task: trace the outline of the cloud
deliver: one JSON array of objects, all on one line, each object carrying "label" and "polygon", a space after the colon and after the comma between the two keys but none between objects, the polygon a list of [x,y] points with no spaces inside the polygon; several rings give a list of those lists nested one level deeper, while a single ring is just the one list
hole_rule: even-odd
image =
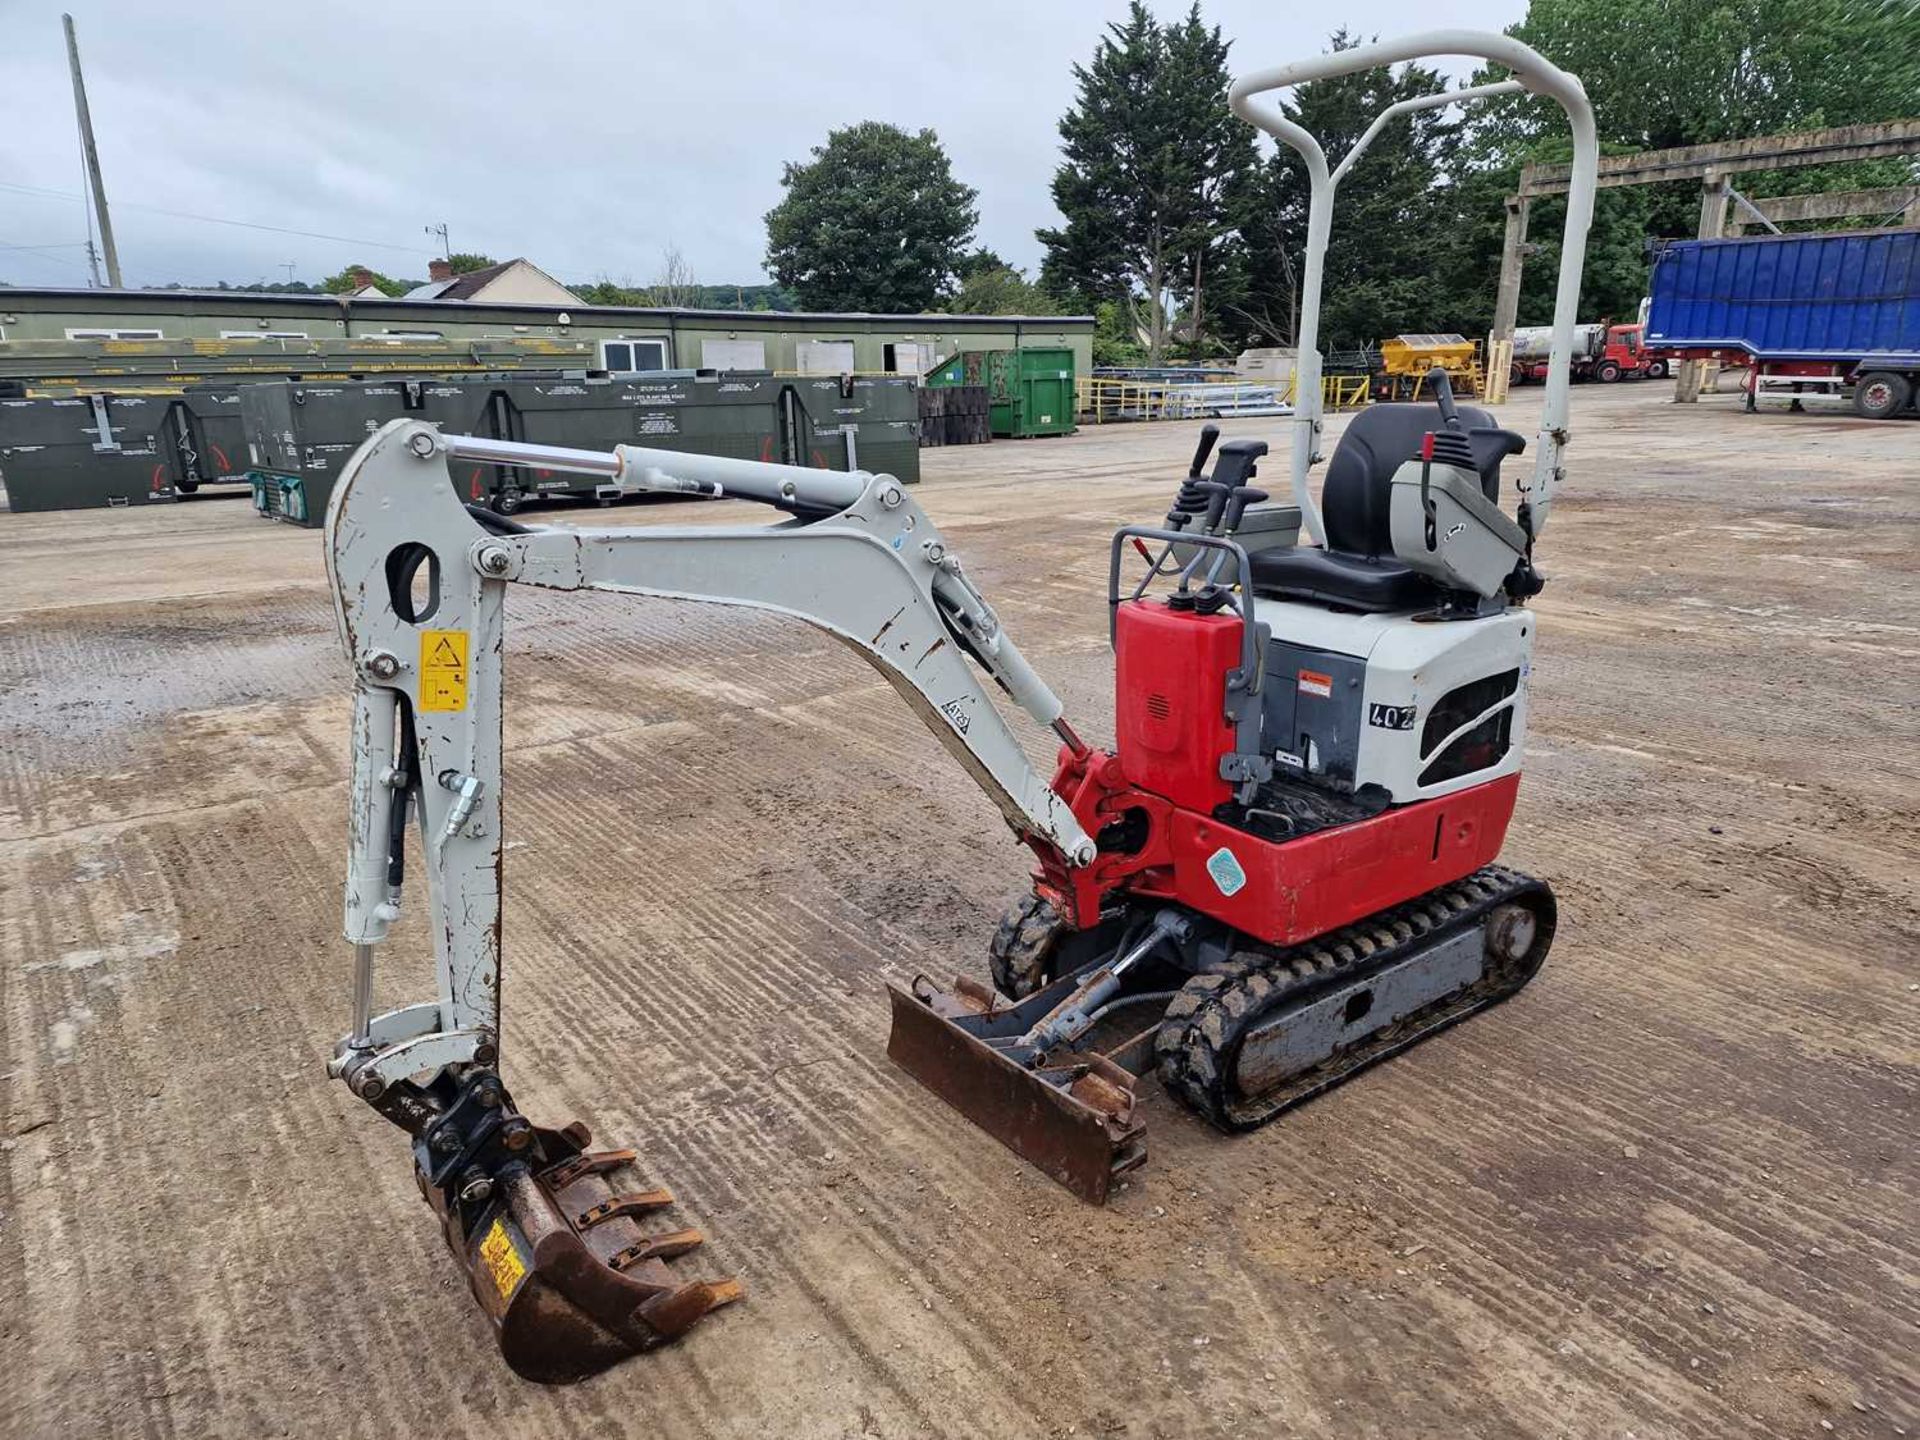
[{"label": "cloud", "polygon": [[[964,7],[707,0],[697,5],[548,5],[472,0],[460,5],[328,8],[204,0],[183,8],[117,0],[0,0],[0,95],[7,96],[7,144],[0,148],[0,248],[0,262],[0,278],[23,284],[84,284],[86,221],[60,10],[74,13],[119,250],[129,284],[214,283],[320,277],[358,259],[395,276],[422,276],[437,244],[425,227],[445,221],[455,249],[529,257],[564,280],[653,278],[666,245],[678,245],[702,281],[752,283],[763,278],[764,214],[779,198],[779,172],[837,127],[870,118],[939,132],[960,178],[980,190],[981,241],[1020,265],[1038,265],[1034,228],[1055,222],[1048,186],[1057,160],[1056,120],[1073,98],[1071,70],[1124,5],[976,0]],[[1493,28],[1519,19],[1520,0],[1377,0],[1360,14],[1233,0],[1204,8],[1234,41],[1238,70],[1318,53],[1338,18],[1361,33],[1387,35],[1453,25]],[[312,239],[160,214],[162,210],[344,237],[357,243]]]}]

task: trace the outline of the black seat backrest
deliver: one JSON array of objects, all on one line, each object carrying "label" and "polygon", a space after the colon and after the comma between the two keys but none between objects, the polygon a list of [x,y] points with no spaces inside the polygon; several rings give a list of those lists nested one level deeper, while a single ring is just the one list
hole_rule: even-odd
[{"label": "black seat backrest", "polygon": [[[1347,426],[1329,463],[1322,491],[1322,508],[1329,549],[1376,558],[1393,555],[1390,520],[1391,480],[1402,464],[1419,456],[1424,435],[1445,428],[1438,404],[1384,403],[1369,406]],[[1491,435],[1473,438],[1473,447],[1484,490],[1490,500],[1498,501],[1500,461],[1508,451],[1506,446]],[[1476,407],[1458,406],[1459,420],[1469,431],[1496,424],[1490,414]]]}]

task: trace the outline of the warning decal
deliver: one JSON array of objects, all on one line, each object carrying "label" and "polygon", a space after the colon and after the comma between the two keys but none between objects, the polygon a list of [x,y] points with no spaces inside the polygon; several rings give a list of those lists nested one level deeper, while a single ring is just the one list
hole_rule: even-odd
[{"label": "warning decal", "polygon": [[468,633],[460,630],[424,630],[421,635],[420,683],[419,706],[422,711],[454,712],[466,709],[468,682]]},{"label": "warning decal", "polygon": [[502,1302],[510,1301],[526,1273],[526,1266],[500,1218],[496,1218],[479,1247],[479,1253],[493,1281]]},{"label": "warning decal", "polygon": [[1332,698],[1333,681],[1331,676],[1303,668],[1297,672],[1298,691],[1324,698]]}]

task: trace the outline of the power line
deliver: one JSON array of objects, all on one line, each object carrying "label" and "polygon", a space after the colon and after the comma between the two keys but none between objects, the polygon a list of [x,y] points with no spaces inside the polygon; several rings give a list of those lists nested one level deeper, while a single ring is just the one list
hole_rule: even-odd
[{"label": "power line", "polygon": [[41,245],[29,244],[0,244],[0,251],[44,251],[68,249],[86,249],[88,242],[83,241]]},{"label": "power line", "polygon": [[88,272],[88,266],[80,261],[66,256],[38,252],[31,250],[15,250],[9,253],[9,261],[34,261],[53,264],[72,269],[78,269],[84,273]]},{"label": "power line", "polygon": [[[415,255],[423,253],[417,246],[397,246],[389,243],[208,216],[120,200],[115,207],[122,210],[134,209],[177,218],[287,235],[403,252]],[[84,196],[45,188],[0,181],[0,189],[4,189],[84,204]]]}]

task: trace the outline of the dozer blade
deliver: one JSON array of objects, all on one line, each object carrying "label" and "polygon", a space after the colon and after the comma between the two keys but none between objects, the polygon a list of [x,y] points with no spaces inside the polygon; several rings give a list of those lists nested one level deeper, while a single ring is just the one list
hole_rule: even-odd
[{"label": "dozer blade", "polygon": [[660,1188],[621,1192],[608,1182],[607,1173],[632,1161],[633,1151],[586,1152],[586,1127],[575,1124],[562,1131],[537,1129],[539,1161],[503,1170],[482,1204],[444,1200],[440,1189],[423,1180],[422,1191],[441,1215],[448,1246],[467,1272],[473,1294],[492,1323],[502,1355],[518,1376],[541,1383],[569,1383],[591,1376],[627,1357],[656,1347],[682,1334],[713,1309],[741,1298],[743,1291],[735,1280],[681,1282],[663,1261],[698,1247],[701,1236],[686,1229],[654,1236],[644,1233],[635,1219],[672,1205],[672,1196]]},{"label": "dozer blade", "polygon": [[1147,1156],[1144,1122],[1135,1119],[1134,1076],[1101,1054],[1070,1052],[1048,1057],[1053,1062],[1030,1068],[988,1042],[1020,1035],[1059,998],[1053,986],[1015,1005],[963,980],[946,993],[918,979],[913,990],[888,984],[893,1019],[887,1054],[913,1077],[1007,1147],[1088,1202],[1104,1203],[1114,1178],[1142,1164]]}]

